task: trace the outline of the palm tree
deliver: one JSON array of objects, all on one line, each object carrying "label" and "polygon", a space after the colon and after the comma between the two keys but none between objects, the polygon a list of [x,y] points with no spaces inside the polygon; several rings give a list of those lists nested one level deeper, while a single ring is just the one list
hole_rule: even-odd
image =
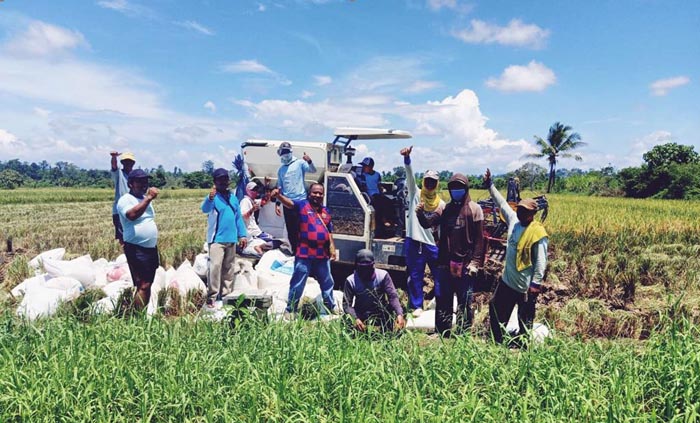
[{"label": "palm tree", "polygon": [[549,129],[549,133],[546,141],[539,136],[535,136],[536,144],[541,151],[538,153],[528,154],[522,157],[533,158],[547,158],[550,170],[547,191],[548,194],[554,185],[556,172],[556,166],[558,158],[573,158],[577,161],[582,161],[582,157],[577,154],[572,154],[568,152],[587,144],[584,142],[580,141],[581,137],[578,133],[571,133],[572,127],[563,125],[559,122],[555,122]]}]

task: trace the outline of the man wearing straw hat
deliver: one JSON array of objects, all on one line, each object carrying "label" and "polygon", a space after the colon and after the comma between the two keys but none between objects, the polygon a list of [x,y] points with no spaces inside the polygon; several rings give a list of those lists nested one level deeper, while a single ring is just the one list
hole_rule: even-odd
[{"label": "man wearing straw hat", "polygon": [[[111,177],[114,184],[115,193],[112,211],[113,224],[115,228],[115,238],[123,246],[123,229],[120,220],[117,208],[117,204],[121,196],[129,192],[128,181],[128,176],[135,164],[135,158],[134,154],[130,152],[120,153],[116,151],[110,151],[111,161]],[[122,170],[118,169],[117,160],[119,156],[122,166]]]}]

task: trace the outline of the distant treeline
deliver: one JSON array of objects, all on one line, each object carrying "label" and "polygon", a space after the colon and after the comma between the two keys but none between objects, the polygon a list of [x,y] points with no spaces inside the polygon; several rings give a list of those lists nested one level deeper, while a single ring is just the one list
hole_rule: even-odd
[{"label": "distant treeline", "polygon": [[[638,167],[630,167],[617,170],[610,166],[599,169],[557,169],[554,192],[563,192],[602,196],[624,196],[637,198],[700,199],[700,157],[693,147],[671,143],[656,146],[642,156],[645,163]],[[11,189],[19,187],[112,187],[109,170],[82,169],[69,162],[58,162],[52,165],[45,160],[39,163],[28,163],[15,159],[4,162],[0,160],[0,189]],[[150,185],[161,188],[207,188],[212,185],[213,161],[207,161],[202,164],[202,169],[194,172],[184,172],[177,167],[169,171],[160,166],[153,169],[143,169],[150,174]],[[496,176],[493,181],[499,189],[505,189],[508,178],[519,178],[521,190],[545,191],[548,180],[548,170],[534,162],[528,162],[515,171]],[[382,172],[382,180],[393,181],[406,175],[403,167],[395,167],[391,172]],[[481,188],[482,175],[472,175],[469,179],[472,187]],[[452,175],[451,171],[443,170],[439,172],[443,187]],[[416,179],[420,182],[422,174],[417,172]]]}]

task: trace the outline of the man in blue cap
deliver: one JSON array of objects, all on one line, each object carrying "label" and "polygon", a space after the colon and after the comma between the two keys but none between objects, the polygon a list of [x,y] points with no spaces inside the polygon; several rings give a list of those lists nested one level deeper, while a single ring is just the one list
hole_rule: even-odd
[{"label": "man in blue cap", "polygon": [[213,309],[219,296],[223,297],[233,292],[234,266],[236,244],[242,249],[247,246],[247,231],[238,200],[236,196],[231,194],[229,188],[230,180],[229,173],[226,169],[218,168],[213,173],[214,186],[202,202],[201,211],[208,214],[208,220],[207,241],[209,250],[208,292],[207,307]]},{"label": "man in blue cap", "polygon": [[[316,169],[310,157],[305,152],[300,160],[292,154],[292,148],[290,142],[282,142],[277,151],[279,157],[282,164],[278,170],[278,175],[277,186],[280,190],[281,194],[293,201],[302,201],[307,199],[307,192],[305,184],[305,173],[315,173]],[[285,224],[292,251],[295,252],[298,245],[298,236],[297,229],[299,225],[299,217],[297,211],[293,208],[284,207],[284,214]]]},{"label": "man in blue cap", "polygon": [[360,163],[362,170],[357,179],[359,189],[366,193],[370,200],[371,205],[375,208],[375,213],[376,231],[375,238],[387,238],[395,235],[394,226],[394,222],[395,218],[391,218],[394,213],[392,203],[382,192],[380,187],[381,181],[381,173],[374,171],[375,161],[370,157],[366,157]]},{"label": "man in blue cap", "polygon": [[128,174],[128,182],[129,192],[121,196],[117,204],[117,208],[123,230],[123,246],[134,284],[137,290],[134,300],[134,309],[143,310],[150,300],[151,288],[156,270],[159,265],[159,256],[157,247],[158,231],[154,220],[155,212],[151,203],[159,194],[158,188],[148,186],[148,175],[142,169],[135,169]]}]

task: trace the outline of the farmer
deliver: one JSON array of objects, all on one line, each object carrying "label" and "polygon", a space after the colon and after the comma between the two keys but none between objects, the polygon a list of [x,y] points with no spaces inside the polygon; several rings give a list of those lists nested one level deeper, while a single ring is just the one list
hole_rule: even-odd
[{"label": "farmer", "polygon": [[[305,152],[301,160],[292,155],[292,148],[290,142],[282,142],[277,151],[282,164],[278,170],[278,178],[277,185],[283,196],[293,201],[302,201],[306,200],[307,194],[305,183],[305,173],[315,173],[316,169],[310,157]],[[292,251],[296,251],[298,243],[298,234],[297,229],[299,225],[299,216],[294,208],[288,208],[284,207],[284,218]]]},{"label": "farmer", "polygon": [[492,183],[490,170],[487,169],[484,176],[484,182],[488,189],[492,198],[498,205],[508,225],[505,266],[502,277],[493,294],[489,309],[489,317],[492,335],[496,343],[503,343],[503,327],[508,321],[515,305],[518,305],[519,335],[524,335],[532,329],[537,298],[540,292],[546,266],[548,242],[548,235],[542,224],[533,219],[538,209],[536,200],[530,198],[521,200],[517,205],[517,211],[513,210]]},{"label": "farmer", "polygon": [[424,202],[419,204],[416,211],[419,222],[425,229],[439,224],[440,236],[438,243],[438,269],[435,281],[436,310],[435,323],[437,332],[446,338],[451,336],[453,309],[453,299],[456,293],[458,305],[456,322],[457,326],[456,330],[457,334],[468,332],[473,322],[472,297],[475,280],[483,258],[484,250],[483,227],[483,212],[480,206],[470,198],[468,178],[458,172],[449,181],[447,186],[451,199],[442,212],[426,215]]},{"label": "farmer", "polygon": [[308,275],[314,276],[319,282],[325,307],[334,313],[339,313],[333,297],[333,290],[334,282],[331,275],[330,260],[334,259],[330,253],[332,225],[330,212],[323,206],[324,186],[319,183],[312,183],[306,200],[292,200],[281,193],[278,187],[271,192],[271,198],[277,198],[288,209],[293,209],[299,217],[298,227],[294,228],[288,228],[289,232],[296,232],[298,243],[296,248],[293,274],[290,281],[290,288],[285,316],[289,320],[297,310],[299,301],[303,293]]},{"label": "farmer", "polygon": [[207,241],[209,249],[208,294],[206,305],[211,309],[216,308],[216,302],[219,296],[224,297],[232,292],[234,276],[233,272],[236,244],[245,249],[247,242],[247,233],[238,200],[229,190],[229,172],[225,169],[219,168],[214,171],[213,176],[214,185],[203,201],[201,207],[202,212],[208,213],[208,220]]},{"label": "farmer", "polygon": [[393,236],[394,219],[392,219],[393,207],[391,201],[382,193],[380,185],[381,183],[381,173],[374,171],[374,160],[370,157],[366,157],[360,163],[362,170],[356,178],[360,190],[366,193],[370,200],[370,204],[374,207],[375,211],[376,232],[375,237],[386,237]]},{"label": "farmer", "polygon": [[402,308],[400,304],[395,286],[388,272],[374,267],[374,255],[370,250],[362,249],[357,252],[355,260],[355,271],[345,279],[343,305],[345,313],[352,319],[352,323],[355,329],[361,332],[367,331],[368,326],[374,326],[383,332],[402,329],[406,326]]},{"label": "farmer", "polygon": [[242,254],[260,256],[266,251],[273,248],[273,240],[271,235],[264,232],[258,226],[255,214],[262,207],[266,204],[266,198],[260,198],[260,191],[265,188],[252,180],[246,185],[245,190],[246,194],[240,203],[241,212],[247,231],[247,246],[243,249]]},{"label": "farmer", "polygon": [[423,212],[428,218],[441,213],[445,206],[445,202],[440,197],[438,191],[439,177],[436,171],[428,170],[423,174],[422,189],[417,187],[410,157],[413,146],[401,149],[400,153],[404,158],[404,162],[406,173],[406,184],[408,191],[408,209],[406,224],[405,252],[408,275],[408,287],[409,301],[408,305],[414,317],[418,317],[423,311],[424,294],[423,289],[426,263],[430,268],[431,273],[436,276],[438,264],[438,249],[436,243],[438,236],[438,225],[436,224],[429,228],[424,228],[418,221],[417,215],[413,211],[422,203]]},{"label": "farmer", "polygon": [[[115,190],[115,193],[112,212],[113,224],[115,228],[115,239],[117,239],[122,246],[123,244],[123,231],[117,207],[118,200],[129,191],[128,182],[128,175],[132,170],[135,163],[135,156],[130,152],[120,153],[116,151],[110,151],[111,161],[111,175]],[[117,156],[121,156],[122,170],[118,169],[117,160]]]},{"label": "farmer", "polygon": [[132,277],[133,282],[137,290],[134,299],[134,308],[141,311],[148,303],[150,299],[151,289],[156,270],[159,265],[159,256],[157,247],[158,231],[154,219],[155,213],[151,203],[159,194],[158,188],[148,187],[148,176],[142,169],[135,169],[129,173],[127,182],[130,191],[121,196],[117,204],[117,208],[123,230],[123,248]]}]

